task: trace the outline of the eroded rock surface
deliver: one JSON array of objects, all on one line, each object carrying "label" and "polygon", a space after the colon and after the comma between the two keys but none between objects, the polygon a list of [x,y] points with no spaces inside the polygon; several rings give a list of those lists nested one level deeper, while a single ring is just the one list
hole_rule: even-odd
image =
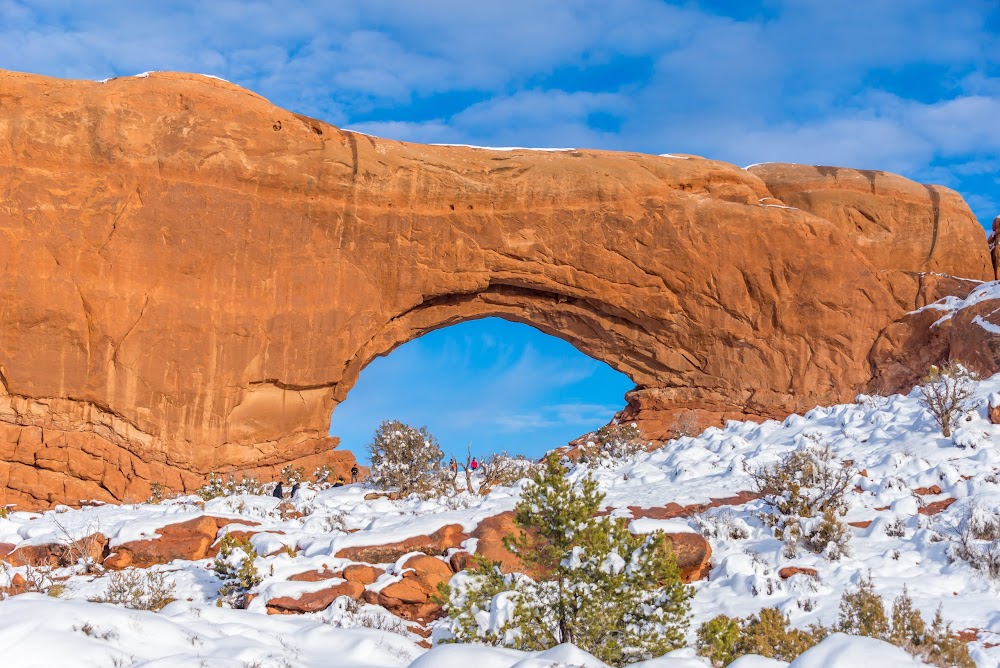
[{"label": "eroded rock surface", "polygon": [[165,73],[95,83],[0,72],[0,420],[0,502],[34,506],[82,500],[129,501],[147,498],[154,479],[174,490],[191,490],[210,473],[245,472],[272,479],[285,463],[310,469],[327,462],[345,477],[354,459],[327,436],[330,415],[371,359],[431,330],[468,319],[496,316],[530,324],[627,373],[638,387],[637,420],[670,435],[676,417],[693,410],[704,425],[732,417],[771,417],[851,398],[872,380],[868,355],[879,332],[909,309],[917,291],[911,273],[931,271],[987,279],[990,251],[960,198],[942,188],[919,186],[890,175],[843,171],[751,169],[699,158],[590,151],[503,151],[408,144],[353,133],[277,108],[258,95],[214,78]]}]

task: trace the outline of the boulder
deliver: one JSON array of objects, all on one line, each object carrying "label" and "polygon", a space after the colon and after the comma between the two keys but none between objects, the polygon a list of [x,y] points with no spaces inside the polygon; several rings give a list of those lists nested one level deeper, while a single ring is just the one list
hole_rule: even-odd
[{"label": "boulder", "polygon": [[94,533],[69,543],[63,542],[19,546],[5,555],[2,559],[14,567],[27,565],[37,567],[57,567],[73,565],[82,559],[94,564],[102,562],[108,542],[106,537],[99,533]]},{"label": "boulder", "polygon": [[323,570],[311,570],[295,574],[288,578],[289,581],[312,582],[322,581],[342,577],[346,580],[351,579],[344,577],[343,573],[331,571],[325,567]]},{"label": "boulder", "polygon": [[384,572],[383,570],[366,564],[353,564],[344,568],[342,577],[346,580],[359,583],[363,585],[368,585],[374,583]]},{"label": "boulder", "polygon": [[364,586],[355,582],[345,581],[334,586],[313,592],[309,592],[296,597],[279,597],[268,600],[266,607],[268,614],[298,614],[321,611],[327,608],[333,601],[342,596],[347,596],[354,600],[358,600],[364,591]]},{"label": "boulder", "polygon": [[490,561],[499,563],[503,573],[522,572],[526,570],[519,558],[504,546],[503,542],[504,536],[516,536],[520,531],[514,521],[514,511],[506,511],[496,515],[483,519],[472,533],[472,537],[477,539],[476,553]]},{"label": "boulder", "polygon": [[[988,398],[987,410],[988,418],[992,424],[1000,424],[1000,393],[991,393]],[[2,544],[0,544],[0,557],[2,557],[3,551]]]},{"label": "boulder", "polygon": [[379,591],[379,602],[388,609],[398,608],[400,604],[421,604],[426,603],[433,592],[417,579],[404,577],[402,580],[388,585]]},{"label": "boulder", "polygon": [[711,561],[712,552],[711,547],[707,540],[699,534],[693,533],[667,533],[664,537],[665,542],[671,547],[676,558],[680,572],[681,580],[688,583],[707,578],[711,569]]},{"label": "boulder", "polygon": [[397,542],[374,546],[359,546],[343,548],[337,552],[336,557],[370,564],[393,563],[406,554],[412,552],[423,552],[427,554],[444,554],[448,549],[457,547],[469,537],[463,532],[461,525],[453,524],[445,526],[429,535],[419,535]]},{"label": "boulder", "polygon": [[948,498],[938,501],[932,502],[918,509],[918,514],[930,516],[938,514],[946,509],[957,500],[953,498]]},{"label": "boulder", "polygon": [[20,573],[15,573],[11,578],[9,585],[0,587],[0,601],[5,597],[18,595],[29,592],[30,588],[27,581]]},{"label": "boulder", "polygon": [[453,572],[457,573],[475,566],[472,555],[468,552],[464,551],[456,551],[449,557],[449,563]]},{"label": "boulder", "polygon": [[809,577],[816,577],[817,572],[814,568],[789,566],[779,569],[778,574],[781,579],[785,580],[795,575],[805,575]]},{"label": "boulder", "polygon": [[426,555],[417,555],[409,559],[403,564],[404,578],[416,580],[430,592],[436,592],[439,584],[448,582],[453,575],[453,571],[449,563],[438,558]]},{"label": "boulder", "polygon": [[232,524],[252,525],[254,522],[207,516],[200,516],[189,520],[157,529],[156,536],[150,539],[124,542],[111,548],[112,553],[104,559],[103,566],[116,571],[128,567],[147,568],[153,565],[168,563],[176,559],[193,561],[211,557],[218,553],[217,548],[213,549],[220,527]]}]

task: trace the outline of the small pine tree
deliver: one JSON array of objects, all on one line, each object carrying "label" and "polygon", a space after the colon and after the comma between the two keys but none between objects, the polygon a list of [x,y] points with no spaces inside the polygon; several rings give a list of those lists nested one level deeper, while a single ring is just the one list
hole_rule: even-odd
[{"label": "small pine tree", "polygon": [[975,388],[975,381],[979,380],[978,375],[956,362],[950,362],[942,367],[932,366],[922,381],[921,394],[921,402],[932,415],[941,428],[943,436],[950,438],[952,434],[952,424],[971,407],[971,401]]},{"label": "small pine tree", "polygon": [[[833,630],[849,634],[866,636],[889,642],[900,647],[927,664],[941,668],[976,668],[966,644],[954,636],[950,626],[944,622],[940,606],[931,626],[926,625],[919,611],[915,609],[906,589],[893,601],[891,621],[886,615],[883,599],[876,593],[870,576],[860,581],[856,589],[843,592],[840,604],[840,618]],[[720,668],[747,654],[755,654],[784,661],[792,661],[799,655],[824,639],[832,630],[816,624],[805,630],[790,627],[788,618],[776,608],[765,608],[757,614],[735,619],[720,615],[702,625],[697,632],[697,654],[708,658],[716,668]]]},{"label": "small pine tree", "polygon": [[435,490],[441,479],[440,464],[444,456],[436,440],[425,427],[415,428],[395,420],[387,420],[380,424],[369,446],[371,465],[369,480],[375,486],[387,489],[394,488],[402,496],[413,494],[427,494]]},{"label": "small pine tree", "polygon": [[891,631],[888,641],[911,652],[916,648],[924,645],[926,637],[926,625],[919,611],[913,607],[913,602],[905,585],[902,594],[894,600],[891,618]]},{"label": "small pine tree", "polygon": [[[567,477],[557,457],[550,454],[523,493],[514,513],[519,534],[504,540],[508,548],[516,554],[534,578],[501,575],[494,564],[480,561],[466,588],[452,592],[447,606],[457,642],[494,642],[525,650],[541,650],[569,641],[615,667],[650,658],[684,645],[692,589],[681,582],[676,560],[661,533],[633,536],[624,522],[605,517],[595,517],[604,499],[593,480],[585,479],[577,489]],[[498,612],[498,597],[510,598],[515,604],[506,628],[497,630],[480,620]]]},{"label": "small pine tree", "polygon": [[255,564],[257,556],[256,550],[248,540],[242,540],[230,534],[225,534],[221,540],[219,554],[213,563],[213,570],[219,578],[224,581],[218,592],[233,607],[241,608],[245,607],[247,593],[262,581]]},{"label": "small pine tree", "polygon": [[874,590],[874,584],[870,575],[866,578],[861,578],[855,591],[845,591],[842,597],[840,605],[840,614],[836,629],[844,633],[882,639],[889,637],[889,623],[882,598]]},{"label": "small pine tree", "polygon": [[727,666],[740,656],[738,645],[741,633],[740,620],[731,618],[725,615],[719,615],[700,626],[697,631],[697,648],[698,654],[705,657],[717,668]]}]

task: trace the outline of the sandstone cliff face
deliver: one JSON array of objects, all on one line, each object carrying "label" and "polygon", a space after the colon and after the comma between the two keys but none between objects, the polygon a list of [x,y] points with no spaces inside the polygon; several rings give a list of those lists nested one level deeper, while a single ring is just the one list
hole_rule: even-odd
[{"label": "sandstone cliff face", "polygon": [[878,171],[778,163],[749,166],[748,171],[761,178],[774,196],[788,205],[807,211],[832,222],[849,237],[859,253],[871,263],[902,307],[908,310],[915,308],[920,287],[919,273],[929,272],[983,281],[993,280],[995,275],[990,249],[984,241],[984,230],[959,194],[942,186],[920,184],[894,174]]},{"label": "sandstone cliff face", "polygon": [[[647,413],[665,425],[680,409],[697,408],[705,421],[741,416],[777,417],[821,403],[848,399],[871,380],[869,353],[879,332],[911,306],[889,273],[933,270],[981,278],[990,262],[985,238],[972,239],[959,199],[938,189],[939,201],[891,196],[882,205],[893,224],[860,239],[830,208],[797,201],[791,181],[692,156],[666,157],[593,151],[503,151],[406,144],[352,133],[279,109],[255,94],[218,80],[194,75],[158,74],[95,83],[0,72],[0,493],[0,503],[139,499],[155,479],[175,489],[191,489],[209,472],[244,471],[270,476],[282,464],[348,466],[352,458],[326,436],[330,415],[370,360],[428,331],[467,319],[498,316],[530,324],[627,373],[650,399]],[[790,209],[773,195],[799,203]]]}]

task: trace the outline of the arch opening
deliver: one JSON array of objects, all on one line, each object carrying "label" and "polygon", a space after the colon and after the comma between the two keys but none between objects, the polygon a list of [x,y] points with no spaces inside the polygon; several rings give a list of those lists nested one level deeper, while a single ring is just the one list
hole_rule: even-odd
[{"label": "arch opening", "polygon": [[342,439],[340,447],[353,451],[360,461],[367,461],[367,446],[376,427],[383,419],[397,419],[415,426],[425,426],[436,436],[446,454],[463,458],[470,443],[473,456],[484,457],[500,451],[536,457],[606,423],[625,406],[624,394],[635,386],[632,379],[605,363],[585,354],[561,338],[509,317],[487,316],[462,321],[428,331],[370,362],[357,378],[349,395],[334,409],[329,433]]}]

